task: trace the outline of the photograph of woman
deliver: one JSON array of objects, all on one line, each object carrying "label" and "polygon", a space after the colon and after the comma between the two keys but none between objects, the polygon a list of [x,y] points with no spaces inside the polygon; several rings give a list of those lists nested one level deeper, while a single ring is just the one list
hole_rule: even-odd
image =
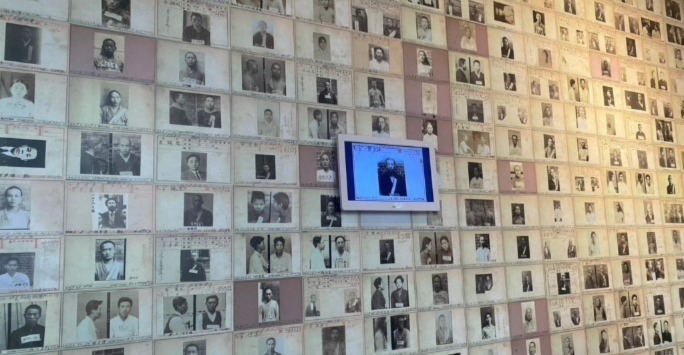
[{"label": "photograph of woman", "polygon": [[122,105],[122,97],[119,91],[115,90],[110,90],[107,96],[104,105],[102,106],[100,115],[102,124],[119,125],[126,126],[128,121],[128,109]]},{"label": "photograph of woman", "polygon": [[24,80],[20,79],[13,80],[9,90],[11,96],[0,99],[0,117],[5,118],[9,117],[26,118],[34,118],[34,103],[26,99],[26,98],[29,93],[28,87]]}]

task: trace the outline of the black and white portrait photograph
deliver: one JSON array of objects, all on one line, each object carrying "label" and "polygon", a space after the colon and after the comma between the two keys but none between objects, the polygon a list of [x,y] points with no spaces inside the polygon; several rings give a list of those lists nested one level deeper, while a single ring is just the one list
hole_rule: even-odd
[{"label": "black and white portrait photograph", "polygon": [[[292,240],[290,235],[280,235],[276,236],[266,235],[264,236],[258,235],[248,237],[247,241],[249,246],[245,249],[246,270],[248,275],[257,275],[287,273],[292,271]],[[312,255],[312,263],[314,257]]]},{"label": "black and white portrait photograph", "polygon": [[410,328],[410,320],[408,314],[402,314],[396,315],[390,317],[391,336],[391,340],[392,350],[408,349],[412,347],[411,341]]},{"label": "black and white portrait photograph", "polygon": [[21,186],[16,185],[4,186],[0,185],[0,189],[4,190],[4,198],[1,205],[0,216],[0,230],[29,230],[31,219],[31,190],[30,186],[21,185]]},{"label": "black and white portrait photograph", "polygon": [[281,297],[280,290],[280,283],[276,280],[271,282],[259,282],[258,287],[258,322],[263,323],[276,322],[280,321],[280,309],[279,305]]},{"label": "black and white portrait photograph", "polygon": [[7,23],[5,29],[5,47],[4,51],[5,55],[4,60],[8,61],[31,64],[40,64],[41,52],[41,39],[42,30],[37,27],[11,23]]},{"label": "black and white portrait photograph", "polygon": [[417,74],[422,77],[433,77],[434,71],[433,67],[432,50],[425,48],[417,48]]},{"label": "black and white portrait photograph", "polygon": [[321,333],[321,342],[322,346],[323,354],[346,354],[346,341],[345,326],[333,326],[322,328]]},{"label": "black and white portrait photograph", "polygon": [[217,96],[205,94],[199,94],[176,91],[170,91],[169,97],[170,101],[169,112],[169,124],[173,125],[217,128],[221,128],[221,98]]},{"label": "black and white portrait photograph", "polygon": [[385,108],[386,104],[385,91],[385,83],[383,78],[368,77],[367,82],[369,106],[372,108]]},{"label": "black and white portrait photograph", "polygon": [[475,274],[475,294],[483,294],[491,291],[494,286],[494,279],[492,274]]},{"label": "black and white portrait photograph", "polygon": [[3,326],[7,329],[7,333],[4,344],[0,345],[0,349],[15,350],[38,348],[45,346],[45,337],[48,311],[47,309],[48,301],[38,301],[36,302],[27,302],[5,303],[0,310],[0,317],[3,321]]},{"label": "black and white portrait photograph", "polygon": [[327,104],[336,105],[338,104],[337,91],[337,80],[323,77],[316,77],[317,98],[317,102]]},{"label": "black and white portrait photograph", "polygon": [[393,157],[389,157],[378,162],[378,180],[379,192],[381,196],[407,196],[407,183],[405,174],[403,161]]},{"label": "black and white portrait photograph", "polygon": [[504,89],[507,91],[517,91],[516,76],[514,73],[503,73]]},{"label": "black and white portrait photograph", "polygon": [[394,239],[380,239],[379,242],[379,248],[380,254],[379,256],[380,260],[380,264],[395,264]]},{"label": "black and white portrait photograph", "polygon": [[0,253],[0,263],[3,267],[0,276],[0,293],[8,293],[26,291],[32,290],[34,277],[35,265],[35,253],[25,252],[19,252],[15,253]]},{"label": "black and white portrait photograph", "polygon": [[286,192],[267,192],[255,190],[248,192],[249,201],[246,206],[247,210],[247,223],[292,223],[292,217],[291,194]]},{"label": "black and white portrait photograph", "polygon": [[449,297],[448,280],[447,273],[433,273],[432,276],[432,283],[433,305],[444,305],[449,304]]},{"label": "black and white portrait photograph", "polygon": [[521,274],[522,282],[522,291],[525,292],[532,292],[534,289],[533,279],[532,276],[532,272],[528,270],[524,271],[522,271],[522,276]]},{"label": "black and white portrait photograph", "polygon": [[391,130],[390,125],[389,118],[385,116],[377,115],[373,115],[371,124],[372,132],[372,136],[375,137],[386,138],[390,138],[390,134]]},{"label": "black and white portrait photograph", "polygon": [[469,20],[484,24],[485,22],[485,9],[484,2],[474,1],[469,1],[468,4]]},{"label": "black and white portrait photograph", "polygon": [[285,348],[286,342],[283,337],[265,336],[260,336],[258,342],[258,348],[257,352],[260,354],[271,354],[276,355],[281,354],[285,354]]},{"label": "black and white portrait photograph", "polygon": [[469,74],[470,80],[469,78],[469,83],[474,85],[481,86],[485,86],[485,80],[486,80],[484,72],[482,70],[482,66],[480,60],[476,59],[470,59],[470,66],[471,70]]},{"label": "black and white portrait photograph", "polygon": [[558,272],[556,275],[557,287],[557,291],[559,295],[563,295],[572,293],[571,292],[571,286],[570,273],[568,272]]},{"label": "black and white portrait photograph", "polygon": [[124,69],[125,47],[125,40],[123,36],[103,33],[95,33],[94,40],[94,70],[123,73]]},{"label": "black and white portrait photograph", "polygon": [[180,269],[180,282],[203,282],[208,280],[207,274],[209,273],[210,257],[210,249],[185,249],[180,251],[180,263],[179,261]]},{"label": "black and white portrait photograph", "polygon": [[483,171],[482,163],[476,162],[468,162],[468,169],[469,189],[475,189],[475,190],[484,188]]},{"label": "black and white portrait photograph", "polygon": [[181,180],[186,181],[207,181],[207,170],[208,164],[207,157],[207,153],[193,152],[183,151],[181,154],[180,171],[181,169]]},{"label": "black and white portrait photograph", "polygon": [[0,118],[17,118],[32,119],[35,115],[35,106],[36,98],[35,93],[37,88],[35,74],[4,71],[0,71]]},{"label": "black and white portrait photograph", "polygon": [[102,4],[101,6],[102,14],[102,24],[109,27],[120,29],[129,29],[131,25],[131,0],[101,0]]},{"label": "black and white portrait photograph", "polygon": [[530,259],[531,253],[530,248],[529,237],[527,236],[517,236],[516,239],[517,248],[518,252],[517,255],[518,259]]},{"label": "black and white portrait photograph", "polygon": [[214,195],[211,193],[184,193],[184,201],[183,226],[188,227],[213,227],[213,221]]},{"label": "black and white portrait photograph", "polygon": [[432,27],[431,20],[431,16],[427,14],[416,12],[416,36],[417,40],[432,43],[433,39]]},{"label": "black and white portrait photograph", "polygon": [[256,154],[254,158],[255,160],[255,175],[256,179],[261,180],[276,180],[276,156],[272,155]]},{"label": "black and white portrait photograph", "polygon": [[388,16],[387,14],[383,14],[383,35],[390,38],[397,38],[397,39],[401,38],[401,23],[400,19],[396,16]]},{"label": "black and white portrait photograph", "polygon": [[445,312],[446,313],[435,314],[435,341],[437,345],[445,345],[454,343],[453,337],[452,320],[451,313]]},{"label": "black and white portrait photograph", "polygon": [[514,225],[525,225],[525,208],[524,204],[520,203],[511,203],[512,222],[510,222]]},{"label": "black and white portrait photograph", "polygon": [[535,34],[545,36],[546,34],[546,29],[545,14],[542,12],[536,11],[532,11],[533,13],[533,26],[534,32]]},{"label": "black and white portrait photograph", "polygon": [[340,203],[340,197],[333,195],[321,195],[320,200],[321,222],[320,227],[326,227],[330,228],[335,227],[342,227],[342,219]]},{"label": "black and white portrait photograph", "polygon": [[482,340],[491,339],[497,339],[496,315],[494,311],[494,307],[480,307],[480,323],[482,332],[481,337]]},{"label": "black and white portrait photograph", "polygon": [[493,2],[494,16],[494,20],[509,25],[515,25],[515,14],[514,9],[512,6],[501,3],[495,1]]},{"label": "black and white portrait photograph", "polygon": [[0,166],[7,167],[30,168],[45,168],[46,160],[46,140],[22,139],[18,138],[0,137]]},{"label": "black and white portrait photograph", "polygon": [[209,46],[211,44],[210,40],[211,34],[209,30],[210,26],[210,16],[205,14],[185,10],[183,13],[183,26],[182,41],[200,45],[205,45]]},{"label": "black and white portrait photograph", "polygon": [[125,280],[126,274],[125,270],[126,262],[126,239],[95,239],[95,246],[96,253],[95,258],[95,264],[94,281],[110,281]]},{"label": "black and white portrait photograph", "polygon": [[466,99],[466,105],[467,117],[468,121],[475,122],[484,123],[484,101],[477,99]]},{"label": "black and white portrait photograph", "polygon": [[465,199],[466,223],[469,226],[496,226],[496,221],[494,207],[494,200],[472,199]]},{"label": "black and white portrait photograph", "polygon": [[320,182],[333,183],[337,181],[337,166],[336,153],[331,150],[323,150],[319,152],[317,161],[318,163],[318,168],[316,171],[316,181]]},{"label": "black and white portrait photograph", "polygon": [[[314,47],[313,53],[314,59],[327,62],[331,62],[331,50],[330,35],[314,32],[313,35]],[[329,0],[322,0],[327,1]]]},{"label": "black and white portrait photograph", "polygon": [[[199,340],[192,339],[194,340],[187,341],[182,343],[182,355],[206,355],[208,350],[209,350],[206,343],[206,340]],[[105,355],[110,355],[108,354],[102,354]]]},{"label": "black and white portrait photograph", "polygon": [[357,7],[352,7],[352,29],[358,31],[368,33],[368,19],[367,12],[365,8]]},{"label": "black and white portrait photograph", "polygon": [[254,22],[252,28],[253,34],[252,38],[253,38],[252,42],[253,46],[258,47],[270,49],[274,49],[274,38],[273,34],[275,29],[273,23],[269,23],[264,20],[258,20]]},{"label": "black and white portrait photograph", "polygon": [[369,44],[368,52],[369,54],[369,60],[368,69],[379,72],[390,72],[390,67],[389,48],[380,46],[373,44]]},{"label": "black and white portrait photograph", "polygon": [[93,229],[96,230],[119,229],[127,229],[128,195],[126,194],[93,194],[93,200],[92,210],[93,212]]},{"label": "black and white portrait photograph", "polygon": [[[510,176],[511,188],[514,191],[525,191],[525,182],[524,167],[521,162],[509,162],[509,172]],[[515,221],[515,215],[514,218]]]},{"label": "black and white portrait photograph", "polygon": [[[437,85],[430,83],[421,83],[421,88],[422,96],[421,94],[422,104],[422,113],[426,115],[430,115],[435,116],[438,114],[437,91]],[[436,129],[436,124],[432,126]]]}]

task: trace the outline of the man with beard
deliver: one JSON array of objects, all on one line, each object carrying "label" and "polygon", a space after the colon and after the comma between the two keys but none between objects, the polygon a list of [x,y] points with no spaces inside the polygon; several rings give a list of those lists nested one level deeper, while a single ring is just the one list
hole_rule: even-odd
[{"label": "man with beard", "polygon": [[192,330],[191,324],[192,320],[187,318],[188,305],[187,300],[183,297],[179,296],[172,299],[172,305],[174,309],[174,313],[167,319],[166,324],[164,330],[164,335],[168,335],[188,332]]},{"label": "man with beard", "polygon": [[390,70],[389,64],[385,58],[384,49],[380,47],[375,47],[373,51],[374,57],[370,60],[369,65],[369,69],[382,72],[389,72]]},{"label": "man with beard", "polygon": [[196,194],[192,196],[192,207],[184,211],[184,226],[207,227],[213,226],[213,214],[208,210],[202,208],[203,202],[203,198],[200,194]]},{"label": "man with beard", "polygon": [[115,55],[116,49],[116,42],[110,38],[105,38],[102,43],[100,53],[94,59],[94,69],[99,70],[106,71],[123,72],[124,68],[124,64],[122,60]]},{"label": "man with beard", "polygon": [[376,277],[373,283],[375,290],[372,296],[371,301],[371,309],[373,310],[386,309],[386,299],[383,293],[384,288],[382,284],[382,280],[380,277]]},{"label": "man with beard", "polygon": [[197,55],[192,52],[187,52],[184,57],[185,59],[186,67],[180,70],[179,77],[181,82],[188,85],[205,85],[205,74],[198,68],[198,64]]},{"label": "man with beard", "polygon": [[335,250],[332,254],[332,267],[336,269],[341,269],[350,267],[350,253],[345,249],[346,243],[346,239],[343,235],[338,235],[335,239]]},{"label": "man with beard", "polygon": [[204,107],[197,111],[197,123],[199,127],[204,127],[221,128],[221,112],[215,109],[215,98],[212,96],[208,96],[205,98]]},{"label": "man with beard", "polygon": [[105,202],[107,208],[107,212],[100,213],[100,229],[117,229],[126,228],[126,221],[118,206],[118,202],[116,199],[109,197]]},{"label": "man with beard", "polygon": [[274,39],[273,35],[267,32],[267,23],[261,19],[258,24],[259,31],[253,35],[253,46],[271,49],[274,49]]},{"label": "man with beard", "polygon": [[287,95],[286,90],[286,82],[285,77],[282,72],[282,67],[280,63],[271,63],[271,76],[266,79],[266,93],[281,95]]},{"label": "man with beard", "polygon": [[203,17],[200,13],[193,12],[191,15],[191,25],[184,28],[182,36],[182,41],[191,43],[195,44],[206,45],[210,45],[210,31],[203,27]]},{"label": "man with beard", "polygon": [[436,256],[437,264],[453,264],[453,252],[450,246],[450,239],[446,236],[440,236],[440,247],[436,251]]},{"label": "man with beard", "polygon": [[262,87],[262,80],[260,80],[259,69],[257,62],[252,59],[248,59],[245,64],[245,68],[243,69],[242,82],[242,89],[247,91],[262,92],[264,91]]},{"label": "man with beard", "polygon": [[264,242],[264,238],[260,236],[251,237],[250,244],[254,251],[250,257],[249,261],[249,265],[248,274],[252,275],[257,274],[266,274],[269,268],[269,264],[267,260],[263,257],[262,253],[265,248]]},{"label": "man with beard", "polygon": [[396,161],[392,158],[386,158],[385,165],[379,176],[379,190],[381,196],[405,196],[407,195],[405,178],[396,171]]},{"label": "man with beard", "polygon": [[24,319],[25,321],[23,326],[10,333],[7,350],[24,349],[43,347],[45,338],[45,327],[39,324],[38,321],[41,317],[42,313],[42,309],[39,305],[31,304],[24,309]]},{"label": "man with beard", "polygon": [[184,259],[183,264],[181,271],[181,282],[197,282],[206,281],[206,272],[204,267],[199,261],[200,255],[199,250],[191,250],[190,253],[191,259],[188,261]]},{"label": "man with beard", "polygon": [[442,305],[449,304],[449,296],[447,290],[442,289],[442,280],[439,274],[435,274],[432,278],[433,296],[433,305]]},{"label": "man with beard", "polygon": [[119,154],[115,154],[113,158],[110,174],[113,175],[140,176],[140,158],[131,152],[131,147],[132,143],[130,138],[124,137],[119,140],[118,146],[119,150]]},{"label": "man with beard", "polygon": [[335,327],[330,330],[330,339],[324,344],[323,349],[323,355],[341,355],[346,354],[345,343],[340,338],[340,334],[339,328]]},{"label": "man with beard", "polygon": [[284,251],[285,239],[281,236],[274,238],[274,247],[275,251],[270,255],[271,265],[271,273],[282,273],[291,272],[292,258],[290,254]]},{"label": "man with beard", "polygon": [[95,281],[102,281],[125,280],[125,267],[123,263],[116,260],[116,247],[114,242],[110,240],[100,243],[100,252],[101,258],[96,264],[95,277]]},{"label": "man with beard", "polygon": [[[128,338],[138,336],[139,325],[138,318],[130,314],[133,304],[133,300],[128,297],[121,297],[118,301],[118,315],[110,320],[110,338]],[[187,312],[187,303],[184,298],[180,297],[185,301],[185,311],[181,313]],[[176,307],[175,298],[173,304],[175,309]]]},{"label": "man with beard", "polygon": [[317,98],[318,103],[323,103],[328,104],[337,105],[337,98],[336,93],[332,92],[330,80],[326,80],[325,83],[325,87],[318,95],[318,100]]},{"label": "man with beard", "polygon": [[404,281],[406,280],[400,275],[394,279],[394,283],[396,287],[395,291],[392,292],[391,297],[391,304],[392,308],[400,308],[409,307],[409,298],[408,291],[403,288]]},{"label": "man with beard", "polygon": [[217,330],[221,329],[222,325],[222,317],[221,312],[216,310],[219,303],[218,295],[211,295],[206,298],[205,303],[206,307],[206,311],[202,311],[197,314],[195,322],[197,330]]},{"label": "man with beard", "polygon": [[280,320],[279,307],[277,300],[273,300],[273,292],[270,287],[266,287],[263,291],[264,291],[264,298],[259,305],[259,322],[274,322]]},{"label": "man with beard", "polygon": [[91,300],[86,303],[85,310],[86,314],[83,320],[78,324],[77,329],[77,338],[78,342],[92,342],[98,340],[97,330],[94,322],[101,317],[102,313],[101,314],[100,305],[104,302],[97,300]]}]

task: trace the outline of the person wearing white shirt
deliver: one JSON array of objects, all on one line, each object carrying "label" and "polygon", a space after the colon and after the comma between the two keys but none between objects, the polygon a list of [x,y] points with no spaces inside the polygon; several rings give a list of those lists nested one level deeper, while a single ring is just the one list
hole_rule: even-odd
[{"label": "person wearing white shirt", "polygon": [[390,72],[389,62],[385,58],[384,49],[380,47],[375,47],[373,50],[373,57],[369,63],[369,69],[372,70],[384,72]]},{"label": "person wearing white shirt", "polygon": [[479,236],[478,241],[478,245],[476,251],[476,261],[479,262],[489,262],[490,258],[490,250],[485,244],[485,240],[484,236]]},{"label": "person wearing white shirt", "polygon": [[470,26],[466,26],[464,30],[464,34],[461,38],[460,44],[462,49],[464,50],[477,51],[477,44],[475,39],[472,35],[472,30]]},{"label": "person wearing white shirt", "polygon": [[320,169],[317,170],[316,175],[316,180],[319,182],[329,182],[333,183],[336,182],[336,172],[331,169],[331,157],[329,152],[323,152],[320,156]]},{"label": "person wearing white shirt", "polygon": [[11,292],[16,291],[25,291],[31,289],[31,285],[29,277],[25,274],[17,271],[19,267],[19,262],[17,258],[13,257],[10,257],[5,260],[5,265],[4,265],[6,273],[0,275],[0,291],[7,291]]},{"label": "person wearing white shirt", "polygon": [[86,315],[82,321],[78,324],[77,329],[77,342],[93,342],[98,339],[97,330],[95,326],[94,322],[101,317],[101,313],[100,306],[103,302],[98,300],[91,300],[86,303],[85,309]]},{"label": "person wearing white shirt", "polygon": [[138,318],[130,314],[133,304],[133,300],[128,297],[121,297],[118,301],[118,315],[110,320],[110,338],[128,338],[138,336],[139,325]]},{"label": "person wearing white shirt", "polygon": [[345,249],[346,243],[346,238],[340,234],[339,236],[335,237],[335,242],[336,250],[332,254],[332,262],[331,260],[332,267],[337,269],[342,268],[348,268],[350,265],[350,253]]},{"label": "person wearing white shirt", "polygon": [[292,259],[291,254],[287,253],[284,249],[285,245],[285,239],[281,236],[274,238],[274,247],[275,251],[270,255],[270,259],[271,273],[281,273],[290,272],[292,267]]},{"label": "person wearing white shirt", "polygon": [[315,236],[313,239],[313,248],[310,253],[310,266],[309,264],[311,270],[325,270],[326,266],[322,252],[325,248],[325,245],[322,240],[322,236]]},{"label": "person wearing white shirt", "polygon": [[489,145],[485,142],[485,138],[484,135],[480,135],[479,140],[479,141],[476,152],[478,154],[476,155],[487,156],[491,155],[491,153]]},{"label": "person wearing white shirt", "polygon": [[280,320],[279,307],[277,301],[273,300],[273,292],[271,288],[264,288],[264,300],[260,303],[258,308],[259,312],[259,322],[274,322]]}]

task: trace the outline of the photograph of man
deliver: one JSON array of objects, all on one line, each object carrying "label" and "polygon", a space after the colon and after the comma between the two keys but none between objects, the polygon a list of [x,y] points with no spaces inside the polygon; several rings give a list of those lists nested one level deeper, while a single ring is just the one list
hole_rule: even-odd
[{"label": "photograph of man", "polygon": [[454,260],[453,251],[451,247],[451,242],[448,236],[442,235],[439,239],[439,245],[436,251],[436,259],[437,264],[453,264]]},{"label": "photograph of man", "polygon": [[268,26],[267,22],[263,20],[259,20],[256,25],[258,30],[253,36],[253,46],[271,49],[274,49],[274,38],[272,34],[268,30]]},{"label": "photograph of man", "polygon": [[394,240],[390,239],[386,240],[379,240],[380,248],[380,264],[395,264],[394,244]]},{"label": "photograph of man", "polygon": [[317,305],[317,295],[314,293],[312,293],[309,298],[311,300],[306,304],[305,315],[307,317],[316,317],[320,316],[320,311]]},{"label": "photograph of man", "polygon": [[266,341],[266,350],[263,355],[283,355],[279,352],[275,350],[276,346],[276,339],[272,337],[269,337]]},{"label": "photograph of man", "polygon": [[[196,12],[189,13],[188,11],[184,11],[185,26],[182,35],[182,41],[202,45],[210,46],[210,31],[205,27],[209,27],[209,16],[207,16],[206,21],[203,15]],[[189,20],[188,19],[188,14],[190,15]]]},{"label": "photograph of man", "polygon": [[316,6],[314,20],[315,21],[328,24],[335,24],[335,8],[333,0],[318,0],[313,2]]},{"label": "photograph of man", "polygon": [[[213,226],[213,215],[211,211],[203,208],[204,202],[204,197],[200,194],[186,193],[184,197],[185,203],[186,208],[184,212],[183,226],[187,227],[191,226],[198,227],[209,227]],[[209,198],[214,196],[209,194]]]},{"label": "photograph of man", "polygon": [[286,81],[284,69],[284,61],[277,60],[270,64],[270,76],[265,78],[265,92],[271,94],[281,95],[283,96],[287,95]]},{"label": "photograph of man", "polygon": [[27,291],[31,289],[31,281],[28,275],[19,271],[19,258],[10,255],[5,261],[5,273],[0,276],[0,291],[6,292],[23,291]]},{"label": "photograph of man", "polygon": [[117,248],[115,242],[111,240],[105,240],[99,244],[99,258],[97,258],[95,268],[95,281],[106,281],[125,280],[125,240],[122,241],[123,247],[123,262],[118,260],[117,259]]},{"label": "photograph of man", "polygon": [[179,80],[183,83],[187,85],[205,85],[205,73],[200,69],[197,54],[193,52],[185,52],[184,57],[185,67],[179,71]]},{"label": "photograph of man", "polygon": [[[180,282],[196,282],[207,281],[207,277],[204,265],[200,260],[200,250],[181,250],[180,254],[181,260],[180,264],[181,266],[181,273]],[[208,253],[208,250],[203,250]]]},{"label": "photograph of man", "polygon": [[376,78],[368,77],[368,88],[369,106],[372,108],[384,108],[386,103],[384,93],[384,79]]},{"label": "photograph of man", "polygon": [[5,30],[5,60],[16,62],[34,64],[39,64],[41,51],[40,42],[40,28],[10,23],[7,23]]},{"label": "photograph of man", "polygon": [[[310,252],[309,266],[311,270],[324,270],[329,267],[327,267],[325,262],[325,258],[323,252],[325,249],[325,242],[323,241],[321,236],[315,236],[312,241],[313,247]],[[264,266],[264,262],[268,264],[265,259],[261,260],[262,259],[258,257],[261,255],[253,245],[255,252],[252,254],[257,253],[255,262],[258,262],[260,266],[255,267],[265,269],[268,267]],[[250,257],[250,269],[252,261]],[[262,238],[260,237],[253,237],[256,238]],[[251,268],[250,271],[251,274]]]},{"label": "photograph of man", "polygon": [[197,111],[197,126],[202,127],[221,128],[221,111],[215,108],[216,103],[220,103],[220,98],[216,96],[206,96],[204,102],[203,107]]},{"label": "photograph of man", "polygon": [[206,310],[198,312],[195,318],[195,324],[196,330],[217,330],[221,329],[222,325],[223,318],[220,311],[216,310],[219,304],[219,299],[217,295],[209,295],[205,300]]},{"label": "photograph of man", "polygon": [[400,275],[394,278],[394,284],[396,288],[391,294],[391,308],[402,308],[410,306],[409,301],[409,296],[408,292],[404,287],[404,283],[405,281],[403,276]]},{"label": "photograph of man", "polygon": [[369,48],[370,50],[371,58],[369,62],[368,69],[381,72],[389,72],[390,68],[388,60],[386,54],[386,49],[378,46],[371,45]]},{"label": "photograph of man", "polygon": [[323,351],[323,355],[346,355],[345,330],[344,326],[338,326],[336,327],[329,327],[323,328],[321,333],[322,337]]},{"label": "photograph of man", "polygon": [[102,24],[108,27],[126,29],[130,28],[131,17],[130,12],[130,6],[131,8],[130,0],[102,0]]},{"label": "photograph of man", "polygon": [[322,207],[323,211],[321,214],[321,227],[325,227],[329,228],[334,227],[341,227],[341,215],[337,207],[337,203],[335,199],[329,198],[324,197],[326,196],[321,196]]},{"label": "photograph of man", "polygon": [[24,310],[24,325],[15,330],[10,333],[7,349],[10,350],[35,348],[44,346],[45,334],[45,327],[39,323],[42,316],[42,307],[36,304],[30,304]]},{"label": "photograph of man", "polygon": [[352,13],[353,11],[352,19],[353,29],[357,31],[364,32],[368,32],[368,21],[367,14],[365,9],[361,8],[352,7]]},{"label": "photograph of man", "polygon": [[378,176],[379,192],[381,196],[407,196],[406,183],[404,175],[403,165],[397,165],[397,164],[394,158],[387,158],[378,164]]},{"label": "photograph of man", "polygon": [[485,77],[483,72],[481,72],[481,65],[480,61],[476,59],[471,64],[472,70],[470,73],[470,84],[472,84],[480,86],[485,86]]},{"label": "photograph of man", "polygon": [[259,119],[257,123],[258,123],[258,134],[262,136],[275,137],[275,138],[279,137],[279,121],[274,119],[274,113],[272,109],[267,108],[263,112],[263,119]]},{"label": "photograph of man", "polygon": [[356,296],[356,292],[352,290],[347,294],[346,298],[347,300],[345,306],[345,313],[357,313],[361,312],[361,300],[360,298]]},{"label": "photograph of man", "polygon": [[467,67],[466,60],[465,58],[459,58],[458,61],[456,71],[456,81],[462,83],[468,83],[469,81],[469,71]]},{"label": "photograph of man", "polygon": [[247,57],[243,57],[244,65],[242,71],[242,89],[247,91],[260,92],[264,92],[263,85],[263,81],[262,74],[260,71],[261,68],[255,59]]},{"label": "photograph of man", "polygon": [[123,72],[124,68],[124,63],[122,58],[120,54],[116,53],[117,45],[113,38],[107,38],[102,41],[101,48],[99,54],[95,56],[94,61],[94,66],[95,70],[119,72]]},{"label": "photograph of man", "polygon": [[512,224],[517,225],[524,225],[525,223],[525,213],[524,208],[525,208],[524,204],[517,203],[513,203],[512,205],[511,203],[512,219]]},{"label": "photograph of man", "polygon": [[278,301],[274,299],[273,290],[271,286],[267,286],[262,289],[263,293],[263,298],[259,304],[258,309],[259,313],[258,319],[259,323],[268,322],[276,322],[280,320],[280,314]]},{"label": "photograph of man", "polygon": [[94,342],[99,338],[97,332],[95,321],[101,318],[102,314],[100,306],[104,301],[96,300],[91,300],[86,303],[85,308],[85,315],[82,321],[78,324],[77,329],[77,342]]},{"label": "photograph of man", "polygon": [[181,174],[181,180],[186,181],[206,181],[206,172],[201,170],[200,167],[202,164],[201,155],[206,159],[206,153],[192,153],[187,155],[185,159],[185,163],[186,169]]},{"label": "photograph of man", "polygon": [[191,315],[187,315],[188,309],[188,303],[185,297],[178,296],[172,299],[172,304],[174,312],[166,321],[164,331],[165,335],[184,333],[188,332],[192,330],[192,322]]},{"label": "photograph of man", "polygon": [[489,235],[485,234],[476,234],[475,239],[476,237],[476,261],[479,263],[485,262],[489,262],[490,260]]},{"label": "photograph of man", "polygon": [[284,192],[276,192],[273,196],[273,202],[271,208],[273,211],[273,215],[271,218],[271,223],[292,223],[292,208],[290,208],[290,195]]},{"label": "photograph of man", "polygon": [[399,315],[390,317],[391,321],[392,333],[392,350],[402,349],[406,349],[411,347],[410,331],[408,321],[408,315]]},{"label": "photograph of man", "polygon": [[316,173],[316,180],[319,182],[327,182],[332,183],[336,182],[336,171],[332,169],[333,165],[331,158],[332,152],[325,150],[320,153],[319,158],[319,168]]},{"label": "photograph of man", "polygon": [[522,286],[523,292],[531,292],[534,290],[531,271],[523,271],[522,274]]},{"label": "photograph of man", "polygon": [[558,293],[559,295],[570,294],[571,292],[570,285],[571,287],[570,278],[570,273],[568,272],[561,272],[557,273],[557,281]]},{"label": "photograph of man", "polygon": [[[128,338],[138,336],[139,326],[138,318],[132,315],[131,312],[133,305],[133,300],[129,297],[119,297],[117,304],[119,314],[110,320],[110,338]],[[187,301],[185,307],[185,312],[187,312]],[[189,327],[189,322],[187,324]],[[175,309],[175,302],[174,307]]]},{"label": "photograph of man", "polygon": [[98,229],[126,229],[126,218],[124,215],[123,211],[127,209],[127,206],[120,206],[119,200],[123,200],[123,195],[116,195],[113,197],[109,197],[105,200],[106,212],[99,213],[98,223]]},{"label": "photograph of man", "polygon": [[604,106],[609,107],[615,107],[615,102],[613,93],[613,89],[611,87],[603,86],[602,91],[603,89]]},{"label": "photograph of man", "polygon": [[[265,242],[263,237],[259,236],[255,236],[251,238],[249,243],[253,250],[250,257],[249,256],[248,274],[252,275],[255,274],[266,274],[269,269],[269,264],[268,260],[264,257],[262,253],[265,249]],[[314,242],[315,244],[315,237]]]},{"label": "photograph of man", "polygon": [[[322,78],[317,78],[317,88],[320,90],[318,94],[317,101],[319,103],[337,105],[338,101],[335,91],[336,91],[336,87],[337,81],[332,79]],[[323,85],[320,83],[323,82]],[[335,86],[335,89],[332,87]]]},{"label": "photograph of man", "polygon": [[255,154],[255,161],[256,179],[263,180],[276,180],[276,173],[275,168],[276,166],[275,155],[269,155]]},{"label": "photograph of man", "polygon": [[30,228],[30,212],[25,209],[28,204],[23,203],[23,190],[17,186],[11,186],[6,189],[4,194],[5,202],[2,210],[0,210],[0,230],[26,230]]},{"label": "photograph of man", "polygon": [[273,243],[274,251],[270,256],[270,273],[286,273],[291,271],[292,265],[292,258],[291,254],[284,250],[285,248],[285,237],[279,236],[275,238]]},{"label": "photograph of man", "polygon": [[373,282],[373,286],[375,289],[372,296],[371,301],[371,310],[378,310],[387,308],[387,301],[384,292],[384,288],[383,281],[381,277],[376,277]]},{"label": "photograph of man", "polygon": [[666,191],[668,195],[672,195],[676,194],[676,187],[672,180],[672,175],[668,175],[667,179],[668,181],[668,183],[666,187]]},{"label": "photograph of man", "polygon": [[518,259],[529,259],[530,257],[530,252],[529,237],[527,236],[517,236],[516,239],[517,239]]},{"label": "photograph of man", "polygon": [[[314,41],[316,44],[313,49],[314,50],[313,55],[315,60],[319,60],[329,62],[331,61],[331,55],[330,51],[329,40],[330,36],[328,35],[318,33],[314,32],[313,34],[314,38]],[[327,0],[321,0],[324,1],[329,1]]]},{"label": "photograph of man", "polygon": [[524,307],[523,322],[523,326],[525,333],[529,333],[536,332],[537,330],[536,318],[534,312],[534,302],[527,302],[520,305]]},{"label": "photograph of man", "polygon": [[110,171],[110,175],[140,176],[140,157],[131,152],[132,144],[132,140],[127,137],[121,137],[118,141],[118,153],[113,152],[112,165]]},{"label": "photograph of man", "polygon": [[[120,92],[116,90],[112,90],[107,93],[104,105],[100,109],[100,122],[103,124],[126,126],[128,121],[128,109],[122,105],[122,97]],[[2,104],[4,99],[0,99],[0,112],[2,112]],[[33,108],[33,104],[31,102],[31,108]]]},{"label": "photograph of man", "polygon": [[191,121],[187,116],[185,105],[187,100],[187,94],[182,92],[170,91],[171,101],[171,105],[169,109],[169,123],[175,125],[185,125],[189,126],[193,125]]},{"label": "photograph of man", "polygon": [[433,305],[444,305],[449,304],[448,286],[444,284],[446,284],[447,280],[447,273],[443,273],[439,274],[433,274],[432,278],[433,298]]},{"label": "photograph of man", "polygon": [[189,343],[189,344],[183,346],[183,355],[200,355],[200,347],[198,344],[194,343]]},{"label": "photograph of man", "polygon": [[451,326],[447,322],[447,316],[450,314],[446,313],[445,314],[441,314],[437,317],[436,322],[436,334],[435,332],[436,345],[444,345],[453,343],[453,332]]}]

